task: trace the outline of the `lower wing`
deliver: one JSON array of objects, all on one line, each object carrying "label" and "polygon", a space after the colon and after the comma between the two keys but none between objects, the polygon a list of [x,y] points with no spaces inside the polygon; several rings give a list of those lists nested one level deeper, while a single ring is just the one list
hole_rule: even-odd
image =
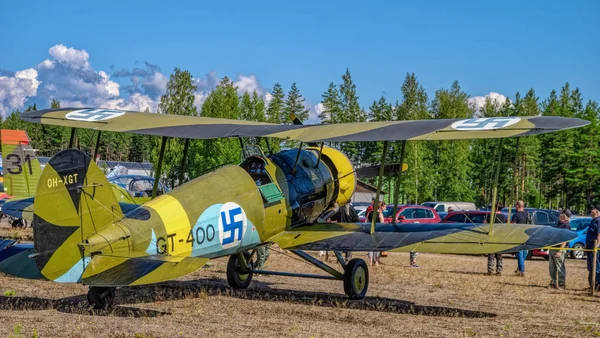
[{"label": "lower wing", "polygon": [[507,253],[534,249],[565,242],[575,238],[577,234],[569,230],[553,228],[554,227],[519,224],[497,224],[493,226],[493,232],[489,234],[489,224],[458,224],[454,223],[418,224],[377,224],[374,233],[370,233],[371,224],[349,223],[328,223],[307,225],[289,229],[268,240],[277,244],[284,249],[319,250],[360,251],[382,251],[446,253],[469,254]]}]

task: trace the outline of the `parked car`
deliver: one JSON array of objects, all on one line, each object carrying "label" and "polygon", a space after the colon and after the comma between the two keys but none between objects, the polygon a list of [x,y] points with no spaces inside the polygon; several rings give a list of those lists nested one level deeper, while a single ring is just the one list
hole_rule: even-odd
[{"label": "parked car", "polygon": [[354,202],[352,203],[351,203],[354,208],[359,215],[359,217],[362,212],[364,215],[364,211],[372,204],[368,202]]},{"label": "parked car", "polygon": [[456,211],[473,211],[477,210],[475,204],[470,202],[425,202],[420,205],[434,209],[437,212],[448,212],[448,208],[452,207]]},{"label": "parked car", "polygon": [[[418,205],[397,205],[397,214],[398,223],[440,223],[441,219],[434,209]],[[392,224],[393,205],[387,205],[384,214],[385,221]],[[367,222],[369,214],[365,214],[363,218],[359,217],[360,222]]]},{"label": "parked car", "polygon": [[583,259],[585,256],[585,252],[581,249],[585,249],[585,239],[587,231],[592,219],[591,217],[578,217],[571,219],[570,223],[571,227],[571,230],[577,233],[578,237],[572,240],[568,243],[568,247],[575,249],[569,251],[570,257],[574,259]]},{"label": "parked car", "polygon": [[[546,209],[528,208],[523,209],[530,215],[531,220],[532,224],[554,226],[558,225],[560,212],[556,211],[557,210]],[[510,211],[511,217],[516,212],[515,208],[511,208],[511,213]],[[508,214],[508,208],[503,208],[501,211]]]},{"label": "parked car", "polygon": [[[442,219],[441,223],[484,223],[487,219],[490,213],[489,211],[454,211],[449,213]],[[495,222],[500,222],[500,220],[496,217]]]}]

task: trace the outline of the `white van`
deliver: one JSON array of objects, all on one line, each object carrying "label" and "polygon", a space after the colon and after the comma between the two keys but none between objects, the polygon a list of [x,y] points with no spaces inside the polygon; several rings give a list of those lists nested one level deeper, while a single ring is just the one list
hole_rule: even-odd
[{"label": "white van", "polygon": [[438,212],[448,212],[448,208],[451,207],[455,211],[473,211],[477,209],[474,203],[468,202],[425,202],[420,205],[432,208]]}]

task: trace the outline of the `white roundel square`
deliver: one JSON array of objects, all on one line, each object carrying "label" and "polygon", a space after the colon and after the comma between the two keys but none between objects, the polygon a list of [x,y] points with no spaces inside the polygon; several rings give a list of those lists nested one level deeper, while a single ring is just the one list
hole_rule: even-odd
[{"label": "white roundel square", "polygon": [[457,121],[452,124],[451,127],[456,130],[472,131],[483,130],[488,130],[499,129],[507,127],[517,123],[521,120],[519,117],[493,117],[489,118],[475,118]]},{"label": "white roundel square", "polygon": [[65,115],[66,119],[71,120],[84,121],[89,122],[93,122],[106,120],[118,117],[124,115],[125,111],[105,109],[83,109],[70,112]]},{"label": "white roundel square", "polygon": [[233,248],[240,245],[246,231],[247,225],[247,220],[245,212],[238,204],[231,202],[226,202],[220,209],[218,217],[218,221],[219,239],[224,250],[225,249]]}]

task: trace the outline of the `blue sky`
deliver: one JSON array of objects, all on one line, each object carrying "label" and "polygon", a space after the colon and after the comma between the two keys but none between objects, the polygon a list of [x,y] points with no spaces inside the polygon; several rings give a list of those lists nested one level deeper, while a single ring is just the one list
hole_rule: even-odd
[{"label": "blue sky", "polygon": [[[75,104],[104,104],[128,107],[132,94],[137,92],[155,101],[161,79],[153,72],[159,72],[167,77],[176,66],[188,70],[196,77],[212,85],[212,77],[225,75],[251,85],[266,94],[277,81],[287,90],[294,80],[311,105],[317,105],[331,80],[339,84],[346,67],[350,67],[362,106],[367,107],[382,94],[392,100],[400,99],[400,88],[406,72],[414,72],[430,94],[458,80],[470,96],[483,96],[493,91],[513,98],[516,91],[524,92],[532,86],[542,99],[553,89],[558,89],[567,81],[581,90],[585,98],[600,101],[599,24],[600,1],[583,1],[517,1],[497,2],[475,1],[307,1],[298,2],[276,1],[235,2],[181,1],[168,3],[164,1],[100,1],[93,4],[80,1],[4,1],[0,3],[0,77],[0,103],[5,113],[21,103],[20,97],[11,97],[10,89],[26,87],[25,79],[33,80],[33,88],[23,88],[24,104],[54,97]],[[75,52],[87,51],[87,66],[68,66],[42,70],[40,64],[45,60],[66,65],[86,57]],[[135,78],[130,74],[136,68],[146,71]],[[37,70],[37,76],[33,73],[15,73],[32,68]],[[51,47],[63,44],[64,48],[51,51]],[[112,81],[120,86],[116,92]],[[82,76],[82,69],[91,73]],[[145,66],[144,62],[160,67]]]}]

